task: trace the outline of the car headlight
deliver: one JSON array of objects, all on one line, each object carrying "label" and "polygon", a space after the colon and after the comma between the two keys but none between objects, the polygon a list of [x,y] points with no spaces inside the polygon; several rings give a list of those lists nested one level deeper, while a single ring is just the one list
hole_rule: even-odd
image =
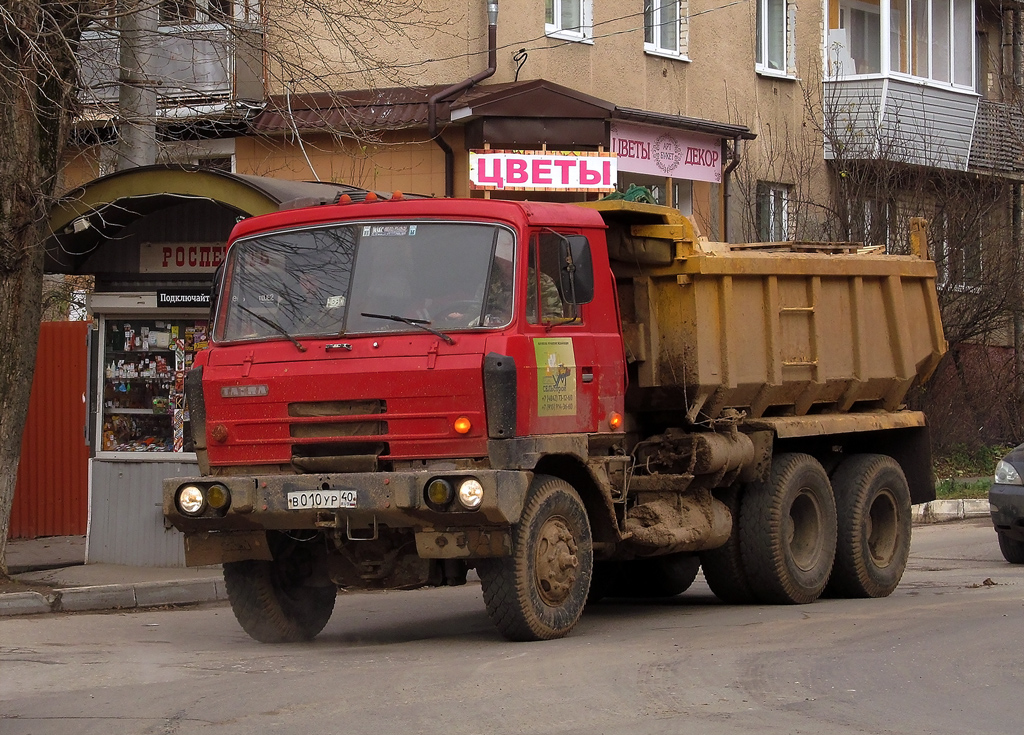
[{"label": "car headlight", "polygon": [[484,491],[480,482],[474,478],[465,479],[459,486],[458,493],[458,500],[467,510],[474,510],[481,506]]},{"label": "car headlight", "polygon": [[178,508],[185,514],[191,516],[198,516],[206,509],[206,500],[201,488],[195,485],[187,485],[178,490],[177,501]]},{"label": "car headlight", "polygon": [[997,465],[994,475],[994,481],[997,484],[1012,485],[1024,485],[1021,476],[1015,468],[1009,463],[1004,460],[1000,460]]}]

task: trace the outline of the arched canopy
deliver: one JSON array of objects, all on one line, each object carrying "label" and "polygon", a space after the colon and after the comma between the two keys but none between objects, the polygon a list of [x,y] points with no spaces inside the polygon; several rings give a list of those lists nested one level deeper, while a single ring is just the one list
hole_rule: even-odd
[{"label": "arched canopy", "polygon": [[121,263],[140,242],[224,242],[231,228],[239,218],[277,211],[297,201],[308,203],[333,201],[342,194],[348,194],[355,200],[363,199],[367,190],[336,183],[301,182],[176,166],[158,165],[125,170],[96,179],[66,194],[51,210],[46,270],[53,273],[96,274],[109,271],[113,262]]}]

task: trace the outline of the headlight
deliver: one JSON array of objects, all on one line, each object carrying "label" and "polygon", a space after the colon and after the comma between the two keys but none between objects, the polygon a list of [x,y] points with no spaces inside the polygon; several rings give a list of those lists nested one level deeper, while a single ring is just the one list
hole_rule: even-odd
[{"label": "headlight", "polygon": [[192,485],[188,485],[183,487],[178,491],[177,502],[178,507],[184,514],[192,516],[197,516],[201,514],[206,506],[206,501],[203,492],[198,486]]},{"label": "headlight", "polygon": [[451,501],[454,495],[454,490],[450,482],[441,478],[435,478],[428,483],[425,494],[428,504],[437,509],[444,509]]},{"label": "headlight", "polygon": [[207,489],[206,494],[206,500],[210,507],[219,510],[226,508],[230,501],[230,494],[228,490],[225,486],[218,484],[214,484]]},{"label": "headlight", "polygon": [[997,465],[994,476],[994,481],[997,484],[1012,485],[1024,485],[1024,482],[1016,469],[1009,463],[1001,459]]},{"label": "headlight", "polygon": [[458,496],[459,501],[466,509],[475,510],[481,505],[484,491],[480,482],[474,478],[470,478],[465,480],[459,485]]}]

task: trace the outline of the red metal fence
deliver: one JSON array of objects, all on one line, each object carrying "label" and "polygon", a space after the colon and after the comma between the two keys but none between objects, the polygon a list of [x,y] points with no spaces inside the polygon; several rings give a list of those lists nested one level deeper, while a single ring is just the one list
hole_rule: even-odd
[{"label": "red metal fence", "polygon": [[87,379],[87,337],[89,324],[84,322],[43,322],[41,330],[27,423],[24,434],[11,520],[10,538],[33,538],[57,535],[82,535],[86,533],[88,494],[88,448],[85,442]]}]

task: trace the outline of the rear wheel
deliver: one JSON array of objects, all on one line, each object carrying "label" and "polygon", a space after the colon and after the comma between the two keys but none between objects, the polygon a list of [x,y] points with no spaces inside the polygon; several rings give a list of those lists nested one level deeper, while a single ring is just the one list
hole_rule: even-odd
[{"label": "rear wheel", "polygon": [[888,596],[897,586],[904,572],[909,555],[911,536],[911,501],[907,481],[899,464],[892,457],[876,454],[864,454],[851,457],[842,463],[832,476],[832,484],[836,499],[838,530],[835,562],[827,592],[832,597],[875,598]]},{"label": "rear wheel", "polygon": [[706,582],[713,593],[724,602],[734,604],[746,604],[754,601],[754,595],[750,587],[743,564],[739,536],[741,486],[736,485],[729,488],[719,499],[727,505],[733,518],[733,527],[729,538],[723,546],[700,553],[700,561]]},{"label": "rear wheel", "polygon": [[997,531],[997,535],[1000,549],[1002,554],[1007,562],[1014,564],[1024,564],[1024,542],[1010,538],[1003,532]]},{"label": "rear wheel", "polygon": [[223,564],[225,584],[232,611],[245,632],[256,640],[265,643],[279,643],[311,640],[324,628],[333,611],[337,594],[337,586],[308,586],[313,570],[314,558],[308,543],[271,543],[275,553],[274,561],[250,560]]},{"label": "rear wheel", "polygon": [[477,567],[488,614],[502,635],[511,640],[526,641],[558,638],[567,635],[577,623],[586,602],[593,571],[593,551],[591,531],[585,509],[578,495],[568,483],[555,477],[537,475],[531,485],[520,520],[513,528],[513,551],[511,556],[481,561]]},{"label": "rear wheel", "polygon": [[751,484],[744,495],[740,519],[740,542],[743,565],[752,591],[759,601],[774,603],[806,604],[818,598],[827,583],[835,554],[837,529],[835,502],[829,480],[822,466],[811,456],[799,453],[785,453],[774,456],[769,481]]}]

